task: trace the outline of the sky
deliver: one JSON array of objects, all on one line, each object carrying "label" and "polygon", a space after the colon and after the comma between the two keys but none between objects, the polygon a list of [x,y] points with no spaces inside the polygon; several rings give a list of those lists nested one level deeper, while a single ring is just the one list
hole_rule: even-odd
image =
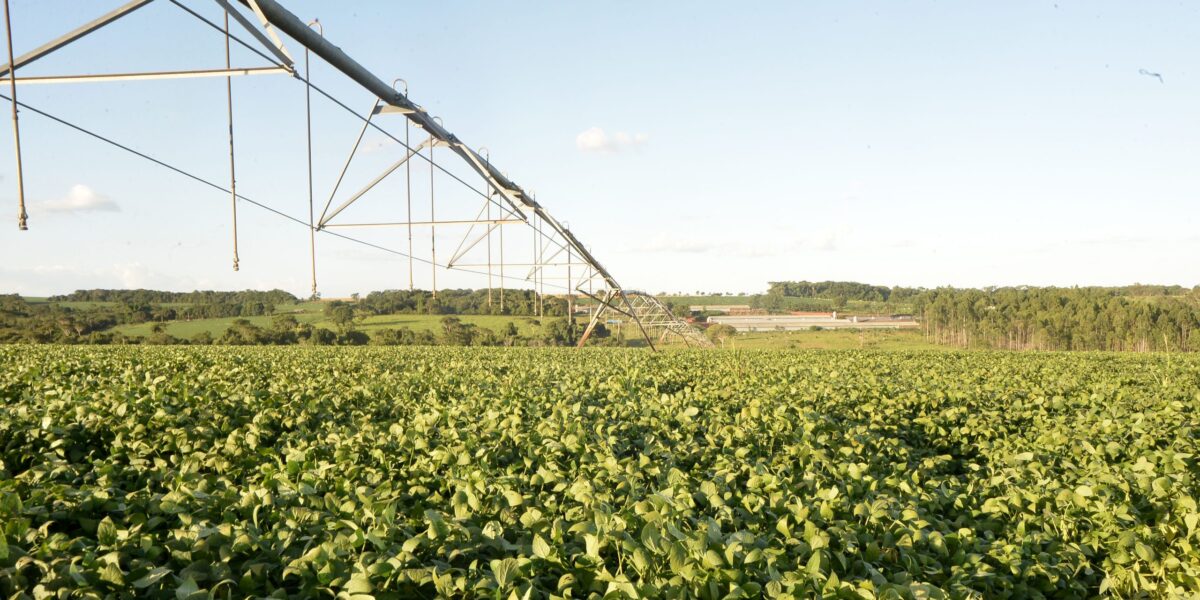
[{"label": "sky", "polygon": [[[732,9],[728,3],[332,2],[280,0],[303,20],[320,19],[326,38],[384,79],[404,78],[411,97],[528,191],[583,241],[624,287],[651,291],[757,292],[776,280],[849,280],[909,286],[1200,284],[1200,4],[1192,2],[750,2]],[[242,202],[238,205],[239,272],[232,271],[232,209],[227,195],[23,109],[20,118],[29,231],[18,231],[15,157],[9,119],[0,124],[0,202],[9,224],[0,223],[0,292],[40,296],[85,288],[280,289],[307,296],[311,283],[308,228]],[[225,79],[19,85],[19,100],[224,186],[229,180]],[[258,75],[233,79],[238,192],[302,220],[308,216],[304,85],[286,75]],[[222,67],[224,38],[166,0],[161,0],[21,70],[19,76]],[[370,131],[338,194],[330,194],[362,122],[319,96],[312,97],[314,206],[341,199],[402,155],[400,145]],[[408,259],[324,235],[317,235],[317,285],[326,298],[409,285]],[[12,0],[14,47],[19,55],[115,6],[118,2]],[[345,219],[402,219],[406,200],[403,174],[348,210]],[[317,59],[311,81],[362,114],[375,98]],[[474,192],[436,172],[438,218],[471,218]],[[415,220],[428,216],[429,167],[414,164],[411,185]],[[351,233],[375,244],[406,251],[406,232],[392,227]],[[438,286],[485,288],[482,275],[439,271]],[[263,59],[235,46],[234,66],[263,66]],[[402,138],[403,118],[381,114],[379,123]],[[428,289],[434,274],[418,261],[413,283]],[[221,18],[214,2],[185,2],[209,18]],[[415,254],[428,258],[429,234],[415,234]],[[451,228],[438,228],[438,247],[454,246]],[[284,40],[302,68],[302,46]],[[467,173],[439,150],[451,173]]]}]

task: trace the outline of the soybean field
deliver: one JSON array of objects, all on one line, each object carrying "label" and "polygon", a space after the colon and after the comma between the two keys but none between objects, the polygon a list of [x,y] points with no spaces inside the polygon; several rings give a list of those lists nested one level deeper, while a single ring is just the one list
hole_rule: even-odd
[{"label": "soybean field", "polygon": [[642,598],[700,597],[973,598],[1179,597],[1200,593],[1199,427],[1200,357],[1161,354],[814,351],[649,352],[627,349],[587,349],[0,346],[0,594],[6,597]]}]

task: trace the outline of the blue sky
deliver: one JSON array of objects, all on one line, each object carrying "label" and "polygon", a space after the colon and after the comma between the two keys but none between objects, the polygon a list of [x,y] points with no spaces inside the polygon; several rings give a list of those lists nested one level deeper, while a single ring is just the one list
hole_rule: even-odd
[{"label": "blue sky", "polygon": [[[1200,284],[1200,110],[1200,5],[1188,2],[1032,2],[682,3],[338,3],[284,0],[303,19],[320,18],[328,38],[382,77],[407,79],[411,96],[466,142],[489,148],[492,160],[573,230],[625,286],[656,291],[756,291],[779,279],[840,279],[895,285],[1106,285],[1142,282]],[[24,111],[21,118],[31,230],[0,226],[0,290],[37,295],[88,287],[150,287],[182,290],[278,287],[308,294],[308,231],[249,206],[239,207],[241,272],[231,272],[229,198]],[[217,181],[228,181],[223,78],[186,81],[20,86],[20,99]],[[234,80],[239,192],[297,216],[307,216],[303,86],[286,76],[254,76]],[[218,67],[223,63],[223,38],[162,0],[24,70],[23,75]],[[318,238],[319,283],[326,297],[408,285],[406,260],[332,239]],[[18,54],[105,11],[112,2],[13,0],[14,40]],[[314,101],[317,212],[359,130],[354,119],[321,101]],[[351,189],[397,158],[398,146],[369,133],[367,152],[348,176]],[[312,80],[363,112],[373,98],[325,65],[315,64]],[[17,212],[11,126],[0,125],[0,203]],[[400,179],[374,204],[357,208],[361,217],[395,216],[402,200]],[[470,213],[469,193],[437,181],[439,213],[458,202]],[[480,276],[439,273],[439,286],[484,287]],[[398,230],[361,232],[363,237],[395,248],[407,243]],[[413,181],[415,196],[427,199],[428,177]],[[233,62],[255,67],[262,62],[239,50]],[[429,272],[418,266],[417,287],[429,287]],[[214,18],[213,2],[188,2]]]}]

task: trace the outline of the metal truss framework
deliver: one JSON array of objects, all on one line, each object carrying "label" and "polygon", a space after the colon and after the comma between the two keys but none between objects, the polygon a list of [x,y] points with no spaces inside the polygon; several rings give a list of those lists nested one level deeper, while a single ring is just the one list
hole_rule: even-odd
[{"label": "metal truss framework", "polygon": [[[13,56],[9,0],[4,0],[9,62],[0,67],[0,84],[8,83],[11,104],[16,155],[19,229],[27,229],[20,145],[19,106],[222,191],[230,196],[233,224],[233,268],[237,271],[237,210],[239,202],[247,202],[304,225],[309,229],[313,295],[317,296],[316,233],[322,233],[371,246],[408,259],[409,289],[413,288],[414,261],[429,265],[436,298],[438,269],[487,274],[489,305],[494,293],[503,311],[505,280],[517,280],[536,291],[538,315],[542,313],[547,286],[565,296],[572,313],[577,295],[594,300],[591,320],[578,344],[583,345],[608,310],[632,319],[650,347],[674,337],[689,346],[712,347],[704,335],[671,313],[663,303],[648,294],[625,290],[569,229],[493,164],[486,149],[474,150],[445,128],[440,121],[408,98],[407,83],[398,78],[389,85],[326,40],[320,22],[305,23],[274,0],[240,0],[241,10],[228,0],[213,0],[225,17],[223,27],[178,0],[165,0],[225,35],[225,67],[212,69],[19,77],[18,70],[150,4],[154,0],[133,0],[23,55]],[[17,100],[17,85],[192,78],[225,77],[228,103],[230,179],[228,189]],[[237,191],[232,84],[233,76],[288,74],[306,85],[309,215],[307,222],[248,198]],[[313,90],[362,120],[362,127],[318,216],[313,187],[311,96]],[[344,222],[336,220],[344,210],[359,202],[388,177],[402,171],[405,175],[407,215],[401,220]],[[370,127],[403,146],[405,155],[348,195],[338,196],[351,165],[360,152],[361,142]],[[313,84],[309,77],[309,54],[317,56],[377,98],[364,117]],[[436,219],[435,170],[447,175],[472,191],[481,201],[474,219]],[[401,228],[407,231],[407,251],[386,248],[340,233],[344,230],[371,227]],[[429,166],[429,219],[413,219],[412,176],[414,161]],[[514,262],[505,258],[504,229],[516,225],[532,233],[532,252]],[[461,161],[482,180],[482,191],[447,170],[434,158],[437,149]],[[234,67],[230,61],[230,41],[238,43],[271,63],[265,67]],[[439,263],[437,227],[465,227],[461,240]],[[428,259],[413,252],[413,228],[428,228],[430,244]],[[299,70],[280,33],[304,47],[303,74]],[[404,134],[393,134],[378,123],[394,115],[404,117]],[[254,40],[251,44],[230,28],[230,20]],[[423,140],[413,146],[411,127],[417,127]]]},{"label": "metal truss framework", "polygon": [[701,332],[675,316],[670,309],[655,296],[640,291],[626,290],[621,293],[629,300],[628,311],[615,306],[610,301],[599,304],[581,338],[580,346],[586,341],[600,322],[604,313],[609,310],[625,316],[637,323],[645,330],[657,332],[659,344],[666,341],[669,336],[675,336],[689,346],[708,348],[714,347],[712,342]]}]

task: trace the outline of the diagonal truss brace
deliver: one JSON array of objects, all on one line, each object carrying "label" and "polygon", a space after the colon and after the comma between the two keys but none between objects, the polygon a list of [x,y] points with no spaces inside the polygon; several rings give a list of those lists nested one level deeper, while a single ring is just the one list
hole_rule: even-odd
[{"label": "diagonal truss brace", "polygon": [[133,0],[112,11],[44,44],[33,50],[14,59],[11,64],[6,64],[0,68],[0,76],[4,76],[16,69],[27,65],[54,52],[59,49],[149,4],[153,0]]},{"label": "diagonal truss brace", "polygon": [[[0,65],[0,83],[7,83],[14,78],[16,84],[78,83],[106,81],[122,81],[208,77],[222,77],[293,72],[293,61],[271,26],[266,25],[270,38],[259,32],[255,26],[225,0],[215,0],[215,2],[279,59],[283,66],[136,72],[15,77],[14,70],[28,65],[57,51],[151,3],[154,0],[133,0],[38,47],[14,59],[11,64]],[[198,16],[194,11],[178,2],[173,2],[189,13]]]},{"label": "diagonal truss brace", "polygon": [[405,152],[405,156],[388,167],[381,173],[332,211],[321,218],[317,225],[317,229],[321,229],[327,226],[331,220],[348,207],[405,164],[412,158],[418,154],[420,150],[428,145],[428,140]]},{"label": "diagonal truss brace", "polygon": [[236,19],[258,39],[262,42],[285,64],[290,66],[294,64],[294,60],[279,37],[274,28],[264,14],[257,0],[248,0],[248,4],[259,20],[270,39],[266,41],[258,31],[243,17],[239,14],[224,0],[216,0],[231,16],[237,14]]}]

